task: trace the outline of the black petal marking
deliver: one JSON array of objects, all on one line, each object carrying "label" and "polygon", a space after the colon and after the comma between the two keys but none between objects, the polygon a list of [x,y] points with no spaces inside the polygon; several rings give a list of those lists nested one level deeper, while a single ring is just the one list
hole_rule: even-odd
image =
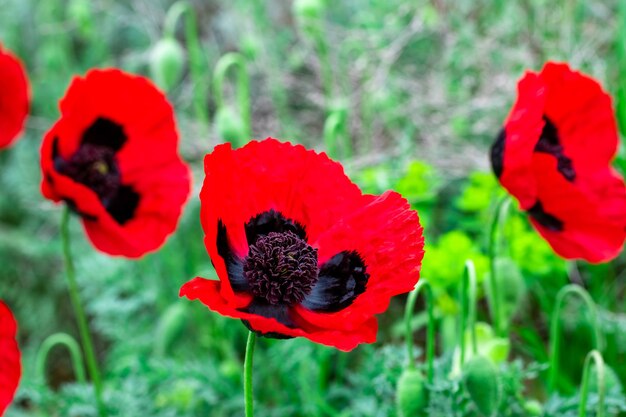
[{"label": "black petal marking", "polygon": [[81,145],[86,145],[87,144],[100,146],[108,148],[114,152],[119,151],[126,141],[127,139],[122,126],[108,119],[100,117],[83,133]]},{"label": "black petal marking", "polygon": [[133,218],[136,209],[140,201],[140,197],[138,193],[136,193],[132,187],[125,185],[121,185],[118,189],[117,194],[112,197],[109,201],[103,203],[109,213],[118,223],[122,225]]},{"label": "black petal marking", "polygon": [[71,211],[77,214],[86,220],[91,221],[97,221],[97,216],[92,215],[87,213],[81,212],[78,208],[76,204],[72,199],[66,198],[64,200],[68,207]]},{"label": "black petal marking", "polygon": [[490,155],[491,163],[493,171],[497,178],[501,177],[503,169],[503,162],[505,146],[506,133],[504,128],[502,128],[495,141],[492,145],[490,151]]},{"label": "black petal marking", "polygon": [[563,176],[567,180],[571,182],[575,180],[576,174],[571,159],[564,154],[562,145],[560,144],[558,132],[556,127],[544,114],[543,118],[545,123],[539,140],[535,147],[535,152],[546,153],[554,156],[557,160],[557,169]]},{"label": "black petal marking", "polygon": [[[296,326],[289,316],[288,307],[284,305],[274,305],[266,303],[264,300],[255,299],[246,307],[239,310],[241,311],[261,316],[263,317],[276,319],[280,323],[291,328],[295,328]],[[253,329],[248,320],[242,320],[243,324],[250,330],[255,332],[257,335],[270,338],[281,339],[289,339],[293,337],[281,333],[275,332],[263,333]]]},{"label": "black petal marking", "polygon": [[528,214],[541,225],[547,229],[553,231],[563,231],[563,222],[552,214],[545,212],[542,203],[538,200],[531,208],[527,210]]},{"label": "black petal marking", "polygon": [[306,296],[302,303],[304,307],[314,311],[329,312],[337,312],[351,305],[356,298],[365,291],[369,276],[366,270],[366,265],[358,253],[353,251],[343,251],[333,257],[321,266],[317,283],[313,288],[310,294]]},{"label": "black petal marking", "polygon": [[120,150],[127,139],[122,126],[110,120],[103,118],[99,118],[85,130],[79,147],[73,155],[67,161],[60,156],[58,146],[58,137],[53,138],[52,154],[55,170],[90,188],[97,194],[102,204],[112,217],[121,225],[132,219],[139,204],[140,196],[131,186],[122,185],[122,180],[115,153]]},{"label": "black petal marking", "polygon": [[233,290],[237,292],[249,292],[250,288],[243,272],[243,261],[237,257],[231,249],[228,240],[226,227],[221,220],[218,220],[217,233],[217,237],[216,241],[218,253],[223,259],[225,263],[230,284]]},{"label": "black petal marking", "polygon": [[245,225],[246,236],[249,246],[254,245],[259,237],[270,233],[271,232],[285,232],[289,231],[306,241],[307,237],[305,229],[301,224],[285,217],[280,213],[271,208],[270,210],[262,213],[250,219]]}]

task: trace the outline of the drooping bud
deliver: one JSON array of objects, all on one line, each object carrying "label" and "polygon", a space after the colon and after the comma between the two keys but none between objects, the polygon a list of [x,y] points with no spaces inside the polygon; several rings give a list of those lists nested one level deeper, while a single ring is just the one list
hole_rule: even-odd
[{"label": "drooping bud", "polygon": [[177,338],[182,334],[184,327],[187,322],[187,304],[178,302],[171,305],[164,313],[159,320],[156,331],[154,350],[156,356],[164,356]]},{"label": "drooping bud", "polygon": [[486,417],[490,417],[495,415],[498,409],[501,399],[501,384],[498,371],[492,361],[482,356],[475,356],[465,364],[463,371],[463,380],[466,390],[477,410]]},{"label": "drooping bud", "polygon": [[[606,392],[617,391],[622,393],[623,389],[622,385],[619,378],[616,373],[612,368],[605,364],[604,367],[604,383]],[[598,377],[597,370],[596,366],[592,366],[591,373],[589,380],[589,390],[592,392],[598,392]]]},{"label": "drooping bud", "polygon": [[245,133],[245,129],[240,117],[233,112],[229,107],[225,106],[218,110],[215,119],[215,123],[218,135],[225,141],[237,145],[243,143],[248,140]]},{"label": "drooping bud", "polygon": [[182,47],[174,38],[163,38],[156,43],[153,48],[150,55],[150,70],[152,78],[158,86],[167,92],[169,91],[180,82],[183,72],[185,55]]},{"label": "drooping bud", "polygon": [[537,417],[543,415],[543,409],[542,404],[535,400],[529,400],[524,403],[523,407],[525,412],[531,417]]},{"label": "drooping bud", "polygon": [[308,20],[315,19],[319,19],[323,15],[325,7],[324,0],[295,0],[293,3],[293,12],[297,19]]},{"label": "drooping bud", "polygon": [[67,6],[67,17],[76,27],[81,36],[86,39],[90,37],[93,32],[93,23],[91,6],[91,2],[88,0],[70,0]]},{"label": "drooping bud", "polygon": [[428,405],[427,400],[427,393],[425,385],[425,379],[422,373],[416,369],[405,369],[399,379],[397,384],[396,399],[397,410],[400,417],[419,417],[424,415],[424,411]]}]

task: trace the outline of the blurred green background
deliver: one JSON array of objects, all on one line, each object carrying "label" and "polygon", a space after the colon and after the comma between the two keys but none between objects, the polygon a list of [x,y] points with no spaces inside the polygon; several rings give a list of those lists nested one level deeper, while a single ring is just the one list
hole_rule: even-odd
[{"label": "blurred green background", "polygon": [[[0,153],[0,296],[13,308],[19,321],[24,373],[16,401],[6,416],[96,416],[92,388],[76,383],[67,351],[53,349],[43,376],[35,367],[36,353],[46,337],[57,332],[77,334],[64,279],[59,234],[60,208],[40,196],[39,148],[43,134],[58,117],[57,103],[72,77],[94,67],[117,67],[154,78],[166,91],[176,110],[181,139],[180,150],[194,171],[194,191],[177,231],[161,250],[136,262],[102,256],[89,245],[76,219],[72,223],[72,242],[79,280],[105,377],[105,397],[111,416],[240,416],[244,412],[241,376],[246,330],[238,321],[222,318],[199,304],[178,300],[178,288],[193,276],[215,276],[202,242],[197,195],[202,182],[202,157],[218,143],[271,136],[325,150],[344,164],[350,177],[369,194],[395,188],[418,210],[426,230],[427,245],[422,275],[434,286],[438,336],[437,382],[431,398],[431,416],[478,416],[462,387],[448,378],[454,367],[453,351],[458,338],[459,289],[465,258],[475,261],[480,285],[479,320],[489,320],[482,286],[488,269],[486,228],[502,191],[489,170],[488,149],[515,98],[517,80],[526,69],[539,70],[546,60],[563,60],[597,78],[614,97],[620,126],[626,126],[626,3],[621,0],[421,0],[267,1],[258,0],[192,1],[176,22],[171,0],[0,0],[0,42],[21,57],[28,70],[34,99],[25,135],[10,149]],[[576,416],[576,393],[585,354],[591,349],[590,324],[584,309],[574,303],[566,310],[563,331],[568,341],[562,360],[561,397],[546,398],[545,385],[549,320],[556,292],[569,281],[584,285],[599,305],[601,327],[606,339],[605,359],[626,383],[626,347],[625,258],[600,266],[560,261],[514,206],[503,228],[503,259],[501,278],[508,283],[507,308],[513,320],[509,360],[501,363],[504,389],[500,416],[528,416],[530,398],[542,402],[542,416]],[[260,340],[255,366],[255,392],[258,416],[395,416],[395,384],[407,360],[402,341],[402,296],[381,319],[380,341],[347,354],[302,340]],[[626,401],[619,386],[609,395],[611,415],[626,415]],[[414,321],[416,343],[423,346],[425,317],[421,300]],[[234,51],[236,64],[225,72],[223,56]],[[623,171],[626,161],[619,156],[616,166]]]}]

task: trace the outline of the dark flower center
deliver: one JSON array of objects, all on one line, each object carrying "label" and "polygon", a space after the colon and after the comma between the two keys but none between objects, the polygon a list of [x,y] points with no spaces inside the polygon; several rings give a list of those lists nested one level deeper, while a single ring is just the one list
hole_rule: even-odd
[{"label": "dark flower center", "polygon": [[248,256],[244,261],[243,272],[252,294],[265,300],[271,305],[292,305],[301,302],[311,291],[318,279],[317,249],[312,247],[291,231],[281,232],[271,232],[258,238],[254,244],[250,246]]},{"label": "dark flower center", "polygon": [[[132,186],[122,184],[121,173],[116,158],[116,154],[126,142],[127,137],[122,126],[108,119],[100,117],[95,120],[83,133],[79,147],[73,155],[67,160],[60,156],[58,145],[59,138],[54,139],[52,152],[55,170],[86,186],[95,192],[110,215],[121,225],[134,218],[135,211],[139,204],[140,196]],[[97,220],[94,216],[79,211],[77,202],[68,200],[68,204],[86,219]],[[47,175],[48,181],[52,181],[51,176]]]},{"label": "dark flower center", "polygon": [[104,146],[89,144],[83,144],[72,156],[71,158],[59,166],[59,172],[88,187],[94,191],[105,206],[116,194],[120,185],[120,173],[115,158],[115,153],[111,148]]}]

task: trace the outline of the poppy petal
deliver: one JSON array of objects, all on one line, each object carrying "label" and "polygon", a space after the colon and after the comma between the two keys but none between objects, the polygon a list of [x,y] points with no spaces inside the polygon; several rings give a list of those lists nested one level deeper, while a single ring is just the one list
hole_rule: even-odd
[{"label": "poppy petal", "polygon": [[365,196],[370,203],[338,222],[335,226],[322,235],[314,245],[319,248],[319,258],[322,265],[335,254],[344,250],[354,251],[363,259],[368,277],[364,292],[356,297],[350,305],[335,312],[317,312],[307,308],[306,304],[295,309],[304,320],[320,327],[342,329],[351,329],[366,321],[373,315],[385,312],[393,296],[411,291],[417,282],[424,252],[423,247],[424,243],[423,232],[417,213],[411,209],[407,201],[397,192],[388,192],[380,196]]},{"label": "poppy petal", "polygon": [[[275,318],[270,318],[250,312],[246,312],[242,309],[231,305],[221,296],[220,281],[196,278],[183,285],[180,295],[192,300],[198,300],[215,312],[230,317],[245,320],[250,328],[261,334],[277,334],[290,337],[305,337],[317,343],[335,347],[344,351],[349,351],[355,348],[359,343],[372,343],[376,340],[377,324],[376,319],[372,317],[360,326],[348,332],[343,330],[330,330],[309,325],[304,327],[307,323],[298,323],[299,316],[292,313],[290,319],[295,321],[296,327],[289,327],[281,323]],[[252,309],[258,313],[259,309]]]},{"label": "poppy petal", "polygon": [[19,136],[20,132],[23,130],[30,106],[30,93],[28,79],[23,65],[19,59],[9,51],[3,48],[0,43],[0,149],[12,145]]},{"label": "poppy petal", "polygon": [[3,415],[6,410],[13,400],[16,391],[21,377],[21,365],[20,352],[16,341],[17,329],[17,324],[9,308],[0,300],[0,415]]}]

